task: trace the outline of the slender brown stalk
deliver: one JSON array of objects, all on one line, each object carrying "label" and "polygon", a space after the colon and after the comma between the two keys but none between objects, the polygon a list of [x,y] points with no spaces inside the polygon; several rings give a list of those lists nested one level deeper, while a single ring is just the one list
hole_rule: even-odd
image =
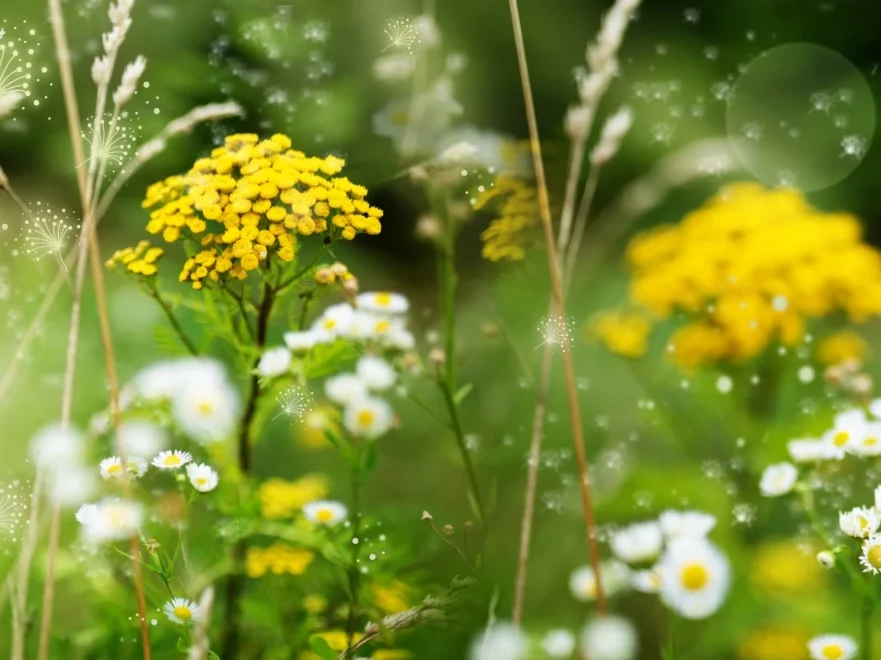
[{"label": "slender brown stalk", "polygon": [[512,620],[514,626],[518,628],[522,619],[531,538],[535,504],[546,403],[552,366],[553,348],[551,344],[546,344],[543,349],[540,379],[533,417],[533,426],[528,463],[527,482],[525,493],[524,511],[522,521]]},{"label": "slender brown stalk", "polygon": [[[548,191],[543,163],[537,122],[527,63],[517,0],[508,0],[510,9],[527,120],[530,137],[530,143],[538,193],[539,206],[552,286],[552,295],[556,314],[562,319],[565,315],[565,302],[561,269],[554,240]],[[573,434],[586,533],[591,563],[596,575],[597,589],[597,606],[600,614],[604,615],[606,611],[605,597],[601,582],[599,553],[587,461],[585,452],[580,408],[577,395],[572,350],[568,336],[563,337],[562,352],[568,402]]]},{"label": "slender brown stalk", "polygon": [[[94,231],[97,205],[98,180],[91,186],[80,166],[75,168],[84,215],[78,249],[73,306],[69,336],[68,353],[62,402],[62,426],[69,429],[72,400],[82,295],[86,266],[90,256],[86,249],[91,249],[92,272],[110,394],[110,401],[115,429],[119,430],[120,421],[116,369],[97,237]],[[48,0],[56,54],[60,70],[69,130],[75,166],[84,162],[78,107],[69,55],[69,51],[60,0]],[[60,510],[56,505],[52,516],[38,654],[40,660],[48,659],[54,596],[54,569],[60,523]],[[137,536],[131,536],[130,543],[132,556],[133,578],[138,606],[144,660],[150,660],[151,656],[146,617],[146,606],[139,557]],[[126,488],[125,497],[131,496]]]}]

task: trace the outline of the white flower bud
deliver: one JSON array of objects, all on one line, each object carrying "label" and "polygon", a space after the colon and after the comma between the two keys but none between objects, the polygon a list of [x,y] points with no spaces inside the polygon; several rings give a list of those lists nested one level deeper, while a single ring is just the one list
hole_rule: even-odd
[{"label": "white flower bud", "polygon": [[830,569],[834,567],[835,563],[835,558],[832,552],[828,551],[820,551],[816,557],[818,562],[824,567]]}]

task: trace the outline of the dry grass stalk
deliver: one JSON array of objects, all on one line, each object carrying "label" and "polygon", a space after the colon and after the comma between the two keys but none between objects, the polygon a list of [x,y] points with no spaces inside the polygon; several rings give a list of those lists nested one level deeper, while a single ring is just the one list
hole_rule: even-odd
[{"label": "dry grass stalk", "polygon": [[[555,314],[561,319],[565,318],[565,304],[562,273],[554,239],[547,183],[545,175],[536,116],[530,81],[517,0],[508,0],[510,9],[527,120],[529,129],[531,150],[538,194],[539,208],[552,286],[552,296]],[[585,452],[580,407],[577,394],[571,343],[568,336],[563,335],[562,352],[568,403],[571,421],[586,534],[592,566],[597,576],[597,605],[600,613],[604,614],[606,609],[605,598],[600,583],[600,563],[587,461]]]}]

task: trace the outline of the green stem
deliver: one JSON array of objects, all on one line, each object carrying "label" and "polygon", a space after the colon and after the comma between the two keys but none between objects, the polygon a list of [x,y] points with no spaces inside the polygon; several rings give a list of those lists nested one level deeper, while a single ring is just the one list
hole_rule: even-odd
[{"label": "green stem", "polygon": [[348,572],[350,595],[350,602],[346,628],[347,638],[347,646],[350,650],[354,645],[357,620],[357,610],[359,601],[360,573],[358,566],[359,551],[361,544],[360,534],[361,524],[360,510],[361,506],[361,457],[356,443],[355,448],[355,455],[352,465],[352,505],[350,515],[350,519],[352,523],[351,564]]},{"label": "green stem", "polygon": [[862,600],[861,615],[860,619],[861,641],[860,649],[862,660],[873,660],[872,645],[873,640],[872,617],[874,604],[872,599],[869,595],[865,595]]},{"label": "green stem", "polygon": [[466,470],[470,490],[477,515],[481,523],[485,522],[486,514],[476,475],[459,418],[458,404],[455,399],[456,384],[455,335],[456,320],[455,309],[455,298],[458,277],[455,268],[455,250],[456,228],[453,220],[447,213],[444,243],[439,251],[439,262],[438,267],[440,283],[439,303],[444,319],[444,333],[445,359],[443,371],[438,380],[450,419],[450,424],[457,442]]},{"label": "green stem", "polygon": [[668,624],[668,643],[667,648],[663,656],[664,660],[677,660],[676,627],[676,615],[671,611],[669,611]]},{"label": "green stem", "polygon": [[164,300],[154,284],[148,288],[149,294],[156,300],[168,319],[171,325],[190,354],[195,356],[198,355],[198,350],[186,334],[173,312],[169,304]]},{"label": "green stem", "polygon": [[310,303],[312,302],[314,296],[313,291],[309,291],[302,294],[302,302],[298,324],[298,331],[304,331],[306,320]]}]

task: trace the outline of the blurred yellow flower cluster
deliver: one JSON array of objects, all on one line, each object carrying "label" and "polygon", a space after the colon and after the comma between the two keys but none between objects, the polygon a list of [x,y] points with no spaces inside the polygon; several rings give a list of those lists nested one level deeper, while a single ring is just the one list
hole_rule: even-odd
[{"label": "blurred yellow flower cluster", "polygon": [[151,247],[150,241],[141,241],[134,247],[127,247],[116,251],[104,264],[109,268],[114,268],[120,264],[124,265],[127,271],[137,275],[152,276],[157,273],[156,263],[163,254],[163,249],[158,247]]},{"label": "blurred yellow flower cluster", "polygon": [[324,449],[332,446],[328,440],[325,431],[331,431],[334,435],[338,435],[342,432],[340,426],[340,413],[334,406],[325,405],[316,407],[305,414],[301,424],[297,425],[297,437],[301,444],[311,449]]},{"label": "blurred yellow flower cluster", "polygon": [[825,584],[826,574],[814,557],[804,552],[794,540],[780,540],[765,543],[758,547],[753,557],[750,572],[750,582],[766,596],[774,596],[785,599],[815,592]]},{"label": "blurred yellow flower cluster", "polygon": [[489,227],[480,235],[483,242],[482,256],[490,261],[509,260],[521,260],[525,258],[525,248],[529,240],[529,230],[538,224],[539,215],[536,189],[521,179],[506,175],[500,175],[492,186],[479,195],[474,205],[474,210],[482,210],[491,207],[495,207],[499,216],[491,221]]},{"label": "blurred yellow flower cluster", "polygon": [[246,570],[248,577],[257,578],[264,576],[267,572],[277,575],[287,574],[294,575],[302,575],[315,558],[314,554],[307,550],[299,549],[284,543],[277,543],[265,548],[252,547],[248,548],[246,556]]},{"label": "blurred yellow flower cluster", "polygon": [[645,353],[648,338],[652,328],[650,320],[643,313],[618,310],[603,311],[593,319],[589,329],[591,334],[601,340],[609,350],[616,354],[631,358],[639,357]]},{"label": "blurred yellow flower cluster", "polygon": [[[859,220],[845,213],[825,213],[812,208],[797,190],[767,189],[758,184],[742,183],[727,186],[701,208],[689,214],[677,225],[659,227],[634,237],[625,255],[632,274],[630,300],[659,320],[684,313],[688,320],[672,335],[668,347],[671,359],[682,367],[691,368],[720,361],[741,361],[757,355],[773,340],[791,346],[802,341],[806,317],[820,317],[842,310],[856,323],[881,314],[881,252],[862,242]],[[621,324],[616,328],[606,325],[603,339],[610,348],[632,356],[637,345],[633,324]]]},{"label": "blurred yellow flower cluster", "polygon": [[328,483],[326,478],[319,474],[306,475],[295,481],[291,482],[276,478],[270,479],[262,483],[257,493],[261,504],[261,513],[263,518],[268,520],[290,518],[307,503],[324,498],[328,493]]},{"label": "blurred yellow flower cluster", "polygon": [[829,336],[818,346],[817,357],[824,365],[839,365],[852,360],[863,364],[869,356],[869,347],[865,340],[858,334],[850,330],[842,330]]},{"label": "blurred yellow flower cluster", "polygon": [[398,580],[394,580],[387,584],[376,582],[370,584],[370,593],[373,601],[377,608],[385,614],[395,614],[406,610],[410,608],[410,599],[412,595],[412,589],[404,583]]},{"label": "blurred yellow flower cluster", "polygon": [[738,646],[738,660],[803,660],[806,656],[807,643],[811,637],[803,630],[794,628],[774,627],[758,629],[748,633]]},{"label": "blurred yellow flower cluster", "polygon": [[323,158],[311,157],[291,149],[290,137],[278,134],[261,141],[254,133],[227,136],[224,146],[212,150],[210,158],[200,158],[186,175],[170,177],[151,186],[142,205],[146,208],[158,207],[151,212],[147,230],[172,243],[184,237],[202,248],[185,263],[178,279],[190,282],[198,290],[206,278],[216,281],[228,276],[241,279],[270,259],[270,249],[283,263],[294,260],[297,237],[320,233],[329,241],[340,237],[351,240],[360,232],[380,234],[382,211],[366,202],[367,189],[337,176],[346,162],[334,156]]},{"label": "blurred yellow flower cluster", "polygon": [[[340,653],[346,650],[348,646],[348,636],[346,632],[341,630],[331,630],[318,633],[315,636],[324,640],[331,649]],[[354,633],[353,640],[355,643],[363,637],[363,633]]]}]

